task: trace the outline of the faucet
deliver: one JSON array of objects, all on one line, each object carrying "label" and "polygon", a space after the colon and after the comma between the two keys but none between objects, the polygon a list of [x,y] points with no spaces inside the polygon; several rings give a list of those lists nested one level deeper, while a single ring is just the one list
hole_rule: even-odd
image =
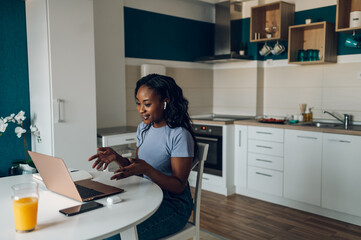
[{"label": "faucet", "polygon": [[326,113],[330,115],[343,123],[345,129],[347,129],[350,124],[350,115],[348,114],[342,114],[344,115],[344,119],[343,120],[333,114],[332,113],[325,110],[324,109],[323,113]]}]

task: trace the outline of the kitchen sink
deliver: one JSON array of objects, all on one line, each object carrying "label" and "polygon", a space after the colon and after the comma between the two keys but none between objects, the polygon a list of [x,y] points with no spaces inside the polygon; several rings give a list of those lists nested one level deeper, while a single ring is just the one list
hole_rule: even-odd
[{"label": "kitchen sink", "polygon": [[345,128],[345,127],[342,123],[326,122],[300,122],[302,123],[298,123],[298,125],[303,126],[310,126],[320,128],[328,128],[341,129],[357,131],[361,131],[361,125],[350,125]]},{"label": "kitchen sink", "polygon": [[343,124],[336,123],[322,122],[303,122],[305,123],[301,123],[301,125],[308,126],[310,126],[322,128],[338,128],[343,127]]},{"label": "kitchen sink", "polygon": [[334,123],[318,122],[312,122],[311,126],[319,127],[322,128],[322,127],[327,128],[331,128],[343,126],[343,124]]}]

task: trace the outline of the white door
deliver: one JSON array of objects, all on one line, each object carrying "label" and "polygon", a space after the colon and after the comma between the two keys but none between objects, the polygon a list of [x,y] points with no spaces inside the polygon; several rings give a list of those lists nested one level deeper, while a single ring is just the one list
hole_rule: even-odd
[{"label": "white door", "polygon": [[[64,0],[60,1],[54,0],[33,0],[27,2],[27,15],[28,25],[35,30],[28,34],[31,40],[27,48],[38,47],[36,41],[47,42],[48,49],[42,48],[43,52],[42,59],[37,58],[36,53],[29,54],[29,62],[39,62],[32,67],[37,68],[34,73],[42,74],[43,69],[48,72],[48,76],[41,75],[40,81],[45,85],[37,83],[39,77],[35,74],[30,76],[30,84],[38,85],[39,89],[31,88],[31,105],[32,113],[37,115],[39,121],[47,120],[43,129],[41,124],[38,125],[41,134],[45,136],[42,143],[37,143],[35,150],[63,158],[69,167],[86,169],[90,169],[90,163],[86,160],[96,152],[96,116],[95,83],[94,38],[93,15],[93,2],[88,0]],[[32,4],[39,6],[37,11],[32,11]],[[51,127],[51,135],[47,132],[49,123]],[[44,97],[37,99],[37,93]],[[38,19],[39,10],[42,17]],[[33,65],[29,64],[29,72]],[[43,33],[37,36],[37,31]]]},{"label": "white door", "polygon": [[235,178],[235,182],[236,188],[246,188],[247,186],[247,126],[239,125],[235,125],[235,136],[234,141],[235,155],[234,159],[235,163],[234,174]]},{"label": "white door", "polygon": [[323,156],[322,179],[322,207],[354,215],[361,216],[361,193],[360,189],[361,177],[361,136],[352,136],[337,134],[324,134],[323,145]]},{"label": "white door", "polygon": [[284,166],[284,197],[295,200],[315,205],[320,206],[321,202],[321,172],[322,150],[322,133],[316,132],[289,130],[285,130],[285,143]]}]

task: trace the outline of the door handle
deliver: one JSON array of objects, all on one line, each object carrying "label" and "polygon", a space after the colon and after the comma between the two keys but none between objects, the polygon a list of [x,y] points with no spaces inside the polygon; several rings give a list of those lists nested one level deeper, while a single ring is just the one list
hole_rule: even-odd
[{"label": "door handle", "polygon": [[328,139],[328,141],[333,142],[349,143],[351,143],[351,141],[336,139]]},{"label": "door handle", "polygon": [[316,140],[319,138],[315,137],[303,136],[297,136],[298,138],[309,139]]},{"label": "door handle", "polygon": [[272,175],[259,172],[256,172],[256,174],[268,177],[272,177]]},{"label": "door handle", "polygon": [[272,149],[272,147],[260,145],[256,145],[256,147],[270,149]]},{"label": "door handle", "polygon": [[256,161],[266,162],[271,163],[273,162],[271,160],[259,159],[257,157]]},{"label": "door handle", "polygon": [[125,139],[125,141],[135,141],[135,138],[128,138],[130,139]]},{"label": "door handle", "polygon": [[258,131],[255,133],[260,134],[272,135],[272,133],[268,132]]},{"label": "door handle", "polygon": [[[61,113],[65,110],[62,108],[64,108],[64,100],[62,99],[57,98],[56,101],[57,110],[54,110],[54,112],[57,112],[57,118],[56,123],[63,123],[65,122],[64,118]],[[61,110],[63,109],[63,111]]]}]

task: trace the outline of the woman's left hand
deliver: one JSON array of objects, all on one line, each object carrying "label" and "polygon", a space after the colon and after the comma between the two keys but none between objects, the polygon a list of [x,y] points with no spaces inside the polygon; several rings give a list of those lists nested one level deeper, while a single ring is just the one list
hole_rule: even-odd
[{"label": "woman's left hand", "polygon": [[129,177],[135,175],[137,175],[146,174],[147,172],[151,167],[150,165],[143,160],[141,159],[135,159],[129,158],[130,165],[126,166],[127,167],[122,167],[115,171],[113,176],[111,177],[111,181],[112,180],[116,179],[117,180]]}]

